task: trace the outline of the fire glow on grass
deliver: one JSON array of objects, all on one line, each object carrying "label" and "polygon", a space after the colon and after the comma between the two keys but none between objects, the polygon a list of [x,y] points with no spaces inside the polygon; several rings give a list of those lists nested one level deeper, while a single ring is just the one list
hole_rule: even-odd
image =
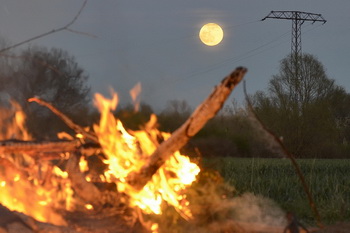
[{"label": "fire glow on grass", "polygon": [[189,203],[186,199],[185,190],[195,179],[200,170],[198,166],[190,161],[188,157],[182,155],[178,152],[174,153],[157,172],[147,184],[139,191],[130,186],[126,182],[127,176],[132,172],[138,172],[142,166],[146,164],[150,156],[159,145],[157,140],[160,136],[165,140],[170,137],[170,134],[158,131],[155,126],[156,124],[156,115],[151,115],[150,121],[144,126],[144,130],[127,132],[120,121],[114,118],[112,111],[116,109],[118,101],[117,95],[113,92],[112,99],[108,100],[99,94],[95,94],[95,104],[101,113],[101,117],[99,125],[94,125],[94,130],[98,137],[104,153],[108,159],[104,162],[109,165],[109,169],[105,173],[107,180],[117,183],[118,191],[128,194],[131,198],[130,203],[131,207],[138,207],[146,213],[150,213],[161,214],[161,205],[164,200],[170,204],[184,217],[188,219],[192,216],[190,211],[187,207]]}]

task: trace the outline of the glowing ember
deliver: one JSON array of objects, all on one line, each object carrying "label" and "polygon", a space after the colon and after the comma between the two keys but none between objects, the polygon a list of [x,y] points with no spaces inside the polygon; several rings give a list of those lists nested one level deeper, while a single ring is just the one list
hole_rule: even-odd
[{"label": "glowing ember", "polygon": [[[53,223],[59,225],[65,225],[65,222],[62,217],[53,211],[54,208],[59,207],[59,201],[66,200],[64,205],[66,209],[69,209],[69,202],[72,194],[68,180],[62,178],[53,174],[51,181],[55,188],[53,189],[39,185],[40,181],[37,177],[28,177],[27,174],[20,174],[16,168],[12,167],[7,167],[5,174],[0,174],[0,186],[1,190],[0,195],[0,203],[12,210],[24,213],[40,221]],[[1,165],[5,165],[6,160],[0,158]],[[62,191],[58,193],[57,189],[62,189]],[[12,165],[8,164],[6,165],[10,166]]]}]

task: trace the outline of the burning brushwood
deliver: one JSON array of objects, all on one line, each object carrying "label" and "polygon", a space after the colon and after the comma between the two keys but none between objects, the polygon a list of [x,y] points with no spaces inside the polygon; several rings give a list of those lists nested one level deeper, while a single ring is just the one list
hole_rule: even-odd
[{"label": "burning brushwood", "polygon": [[[122,202],[124,206],[133,208],[145,214],[154,214],[158,215],[162,213],[162,203],[166,202],[176,210],[185,220],[193,218],[186,195],[186,188],[192,184],[200,170],[198,166],[190,161],[189,157],[181,155],[179,151],[206,123],[210,119],[214,117],[221,108],[233,89],[243,78],[247,70],[245,68],[239,67],[222,81],[202,104],[198,106],[189,119],[171,135],[157,130],[155,126],[156,118],[153,114],[149,123],[141,131],[127,131],[119,120],[114,117],[113,113],[118,103],[116,94],[110,101],[97,94],[95,104],[101,112],[100,124],[93,125],[94,132],[87,131],[75,123],[52,105],[38,98],[30,98],[29,102],[35,102],[48,108],[59,117],[82,138],[69,141],[46,142],[24,141],[0,141],[0,154],[4,155],[13,154],[27,154],[33,161],[26,168],[28,180],[23,180],[13,172],[13,177],[8,181],[0,183],[4,187],[15,190],[16,182],[23,182],[28,190],[38,184],[46,184],[35,199],[35,204],[39,203],[43,209],[52,207],[59,209],[64,205],[68,208],[64,211],[74,211],[78,210],[91,211],[96,214],[103,212],[103,208],[110,207],[117,207]],[[88,164],[87,158],[98,155],[105,167],[92,177]],[[1,163],[12,163],[15,171],[16,166],[22,166],[10,157]],[[97,183],[112,184],[114,188],[103,190]],[[68,190],[65,194],[57,193],[52,191],[53,185],[57,185],[61,191]],[[57,222],[68,224],[63,215]],[[60,197],[60,202],[52,204],[52,199]],[[52,220],[45,215],[39,220],[46,221]],[[157,225],[150,224],[150,229],[157,229]],[[51,159],[43,160],[46,156]],[[40,167],[31,168],[37,165]],[[48,190],[53,192],[48,194]]]}]

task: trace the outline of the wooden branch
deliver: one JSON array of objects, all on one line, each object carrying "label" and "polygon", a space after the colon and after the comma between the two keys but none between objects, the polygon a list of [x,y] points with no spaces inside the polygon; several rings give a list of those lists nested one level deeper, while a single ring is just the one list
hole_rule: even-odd
[{"label": "wooden branch", "polygon": [[33,97],[28,99],[28,102],[35,102],[41,105],[46,107],[59,117],[65,124],[76,132],[81,134],[88,139],[96,143],[99,143],[97,136],[93,133],[87,132],[85,129],[78,125],[74,123],[71,119],[61,112],[51,104],[37,97]]},{"label": "wooden branch", "polygon": [[153,152],[147,165],[143,166],[139,172],[131,173],[127,178],[128,183],[136,189],[139,190],[146,184],[157,171],[172,154],[183,147],[189,140],[192,137],[205,125],[207,121],[214,117],[221,108],[233,89],[243,78],[248,69],[239,66],[217,86],[215,88],[208,98],[202,102],[183,125],[175,131],[169,139],[165,141]]},{"label": "wooden branch", "polygon": [[78,140],[72,141],[43,141],[41,142],[33,141],[6,140],[8,141],[0,141],[0,154],[23,153],[27,154],[34,158],[47,159],[61,159],[61,153],[68,152],[74,152],[79,149],[80,143]]},{"label": "wooden branch", "polygon": [[85,0],[82,5],[78,12],[75,16],[69,23],[62,27],[55,29],[52,30],[36,36],[21,42],[8,47],[4,48],[0,50],[0,54],[4,52],[17,47],[24,44],[32,41],[46,36],[51,34],[56,33],[60,31],[67,30],[71,25],[75,23],[76,19],[77,20],[85,6],[87,2],[87,0]]}]

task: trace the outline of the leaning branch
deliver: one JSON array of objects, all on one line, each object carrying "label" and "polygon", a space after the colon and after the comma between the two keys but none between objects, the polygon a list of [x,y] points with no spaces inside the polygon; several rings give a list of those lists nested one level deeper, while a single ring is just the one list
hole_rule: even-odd
[{"label": "leaning branch", "polygon": [[68,30],[71,25],[75,23],[76,19],[77,20],[87,3],[87,0],[85,0],[82,5],[78,12],[75,16],[69,23],[62,27],[55,29],[52,30],[36,36],[21,42],[8,47],[4,48],[0,50],[0,54],[4,52],[19,46],[32,41],[46,36],[51,34],[59,32],[59,31]]},{"label": "leaning branch", "polygon": [[277,145],[281,148],[282,152],[291,162],[302,184],[304,190],[308,198],[309,204],[316,218],[319,227],[323,228],[323,223],[321,222],[321,218],[314,201],[308,185],[302,172],[299,165],[293,155],[288,150],[280,138],[275,135],[271,130],[267,128],[264,124],[259,118],[254,110],[254,109],[247,94],[245,83],[244,84],[244,92],[247,104],[250,111],[253,115],[255,119],[263,130],[263,131],[267,133]]},{"label": "leaning branch", "polygon": [[146,165],[142,167],[140,171],[136,173],[131,173],[127,178],[128,183],[136,189],[141,190],[157,171],[172,154],[180,149],[205,125],[207,121],[214,117],[221,108],[233,89],[243,78],[248,69],[239,67],[222,81],[213,91],[206,100],[203,101],[192,114],[188,120],[179,128],[175,131],[169,139],[165,141],[154,151]]}]

